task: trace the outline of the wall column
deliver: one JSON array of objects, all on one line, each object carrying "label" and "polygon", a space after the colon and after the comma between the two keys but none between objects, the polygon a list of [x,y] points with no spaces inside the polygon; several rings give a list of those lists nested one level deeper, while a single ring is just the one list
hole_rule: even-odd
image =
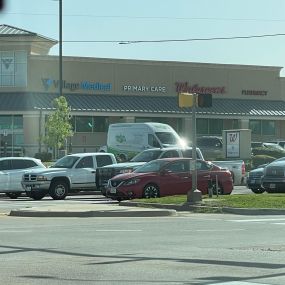
[{"label": "wall column", "polygon": [[241,119],[240,122],[240,128],[243,129],[249,129],[249,119]]}]

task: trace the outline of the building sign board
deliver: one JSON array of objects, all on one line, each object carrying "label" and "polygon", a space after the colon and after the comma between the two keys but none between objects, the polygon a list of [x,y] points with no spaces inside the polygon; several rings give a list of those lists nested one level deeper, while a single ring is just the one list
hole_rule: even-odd
[{"label": "building sign board", "polygon": [[229,158],[239,158],[240,156],[240,132],[238,131],[227,131],[226,134],[226,157]]},{"label": "building sign board", "polygon": [[176,92],[179,93],[190,93],[209,94],[222,94],[226,93],[226,90],[225,86],[199,86],[199,84],[195,84],[191,85],[187,82],[175,82]]},{"label": "building sign board", "polygon": [[[63,79],[62,84],[62,88],[70,91],[83,90],[106,92],[107,92],[112,90],[112,84],[110,83],[95,82],[84,80],[85,81],[75,82],[69,82]],[[42,84],[47,92],[50,88],[58,89],[59,87],[59,80],[48,78],[42,78]]]},{"label": "building sign board", "polygon": [[143,93],[144,92],[161,93],[165,93],[167,89],[166,86],[158,86],[140,85],[123,85],[123,91],[128,92],[139,92]]},{"label": "building sign board", "polygon": [[264,90],[242,90],[241,93],[243,95],[251,95],[266,96],[268,93],[268,91]]}]

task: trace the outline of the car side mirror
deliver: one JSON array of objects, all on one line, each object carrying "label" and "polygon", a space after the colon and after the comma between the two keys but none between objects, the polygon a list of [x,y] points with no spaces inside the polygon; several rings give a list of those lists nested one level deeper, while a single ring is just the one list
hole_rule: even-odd
[{"label": "car side mirror", "polygon": [[171,171],[166,169],[162,169],[164,170],[161,170],[160,174],[163,176],[168,174],[172,172]]}]

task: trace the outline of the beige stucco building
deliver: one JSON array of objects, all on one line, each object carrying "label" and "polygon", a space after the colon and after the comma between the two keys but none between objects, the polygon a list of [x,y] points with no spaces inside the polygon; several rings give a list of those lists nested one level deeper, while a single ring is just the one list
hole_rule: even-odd
[{"label": "beige stucco building", "polygon": [[[285,81],[280,76],[281,67],[214,64],[183,62],[111,59],[82,57],[62,57],[62,90],[72,109],[72,119],[75,135],[66,143],[70,151],[93,151],[105,144],[108,125],[114,122],[129,122],[158,121],[170,124],[184,137],[190,140],[192,127],[191,108],[178,108],[177,92],[208,93],[213,94],[213,106],[209,108],[197,108],[197,135],[221,135],[223,129],[251,128],[253,140],[266,141],[285,138]],[[1,61],[0,78],[0,122],[1,156],[4,151],[17,155],[20,148],[28,155],[33,155],[37,152],[43,151],[45,147],[39,143],[39,138],[45,131],[44,125],[46,116],[53,110],[52,100],[59,95],[59,57],[48,55],[49,50],[57,41],[17,28],[0,24],[0,57]]]}]

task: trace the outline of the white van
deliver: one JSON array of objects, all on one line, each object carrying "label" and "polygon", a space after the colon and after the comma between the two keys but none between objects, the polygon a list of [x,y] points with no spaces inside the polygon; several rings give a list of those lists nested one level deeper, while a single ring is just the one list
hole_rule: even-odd
[{"label": "white van", "polygon": [[122,161],[128,160],[138,153],[146,149],[153,148],[160,148],[174,146],[182,146],[182,140],[172,127],[166,124],[151,122],[146,123],[120,123],[112,124],[109,126],[107,138],[107,151],[113,153]]}]

